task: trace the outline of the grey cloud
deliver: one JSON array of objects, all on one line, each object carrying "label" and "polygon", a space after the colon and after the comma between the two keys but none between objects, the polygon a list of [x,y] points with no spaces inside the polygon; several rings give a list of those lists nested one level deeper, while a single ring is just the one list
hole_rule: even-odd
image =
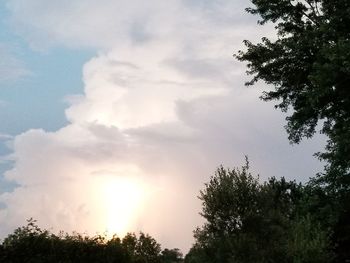
[{"label": "grey cloud", "polygon": [[170,66],[174,68],[181,73],[186,75],[191,78],[198,79],[208,79],[215,82],[225,83],[229,86],[232,87],[237,80],[241,80],[245,70],[243,65],[232,59],[216,59],[211,58],[207,59],[173,59],[165,61],[164,62],[165,65]]},{"label": "grey cloud", "polygon": [[142,127],[140,128],[126,129],[124,132],[129,135],[136,138],[142,138],[143,141],[157,142],[161,141],[168,144],[177,143],[188,143],[190,144],[196,141],[196,132],[191,128],[184,125],[182,126],[175,122],[176,123],[159,123]]},{"label": "grey cloud", "polygon": [[208,153],[213,166],[223,163],[228,166],[238,165],[244,154],[250,156],[253,164],[257,171],[265,178],[274,176],[278,177],[283,176],[289,179],[296,179],[301,181],[305,181],[311,176],[322,170],[322,164],[311,155],[324,146],[325,138],[320,136],[303,144],[291,147],[287,139],[287,135],[283,128],[284,121],[284,115],[274,110],[272,105],[259,101],[257,97],[240,94],[233,91],[224,97],[198,99],[194,101],[186,102],[180,102],[176,105],[179,118],[191,127],[200,131],[198,141],[200,142],[198,146],[204,152]]},{"label": "grey cloud", "polygon": [[14,138],[14,136],[9,134],[0,133],[0,141],[3,140],[10,140]]},{"label": "grey cloud", "polygon": [[66,144],[64,149],[69,156],[77,157],[85,163],[95,162],[96,163],[105,162],[109,162],[110,160],[114,160],[117,162],[121,162],[127,160],[128,156],[128,147],[126,139],[124,135],[117,127],[113,126],[108,127],[106,126],[93,123],[89,124],[86,124],[84,128],[88,133],[84,135],[85,139],[78,143],[72,143]]},{"label": "grey cloud", "polygon": [[142,43],[148,41],[152,39],[152,35],[147,28],[145,24],[145,21],[140,21],[142,22],[136,22],[132,23],[132,25],[130,29],[130,34],[133,41],[134,42],[138,43]]},{"label": "grey cloud", "polygon": [[109,62],[111,66],[120,67],[124,67],[134,70],[136,70],[140,68],[135,64],[125,61],[114,60],[112,59],[110,60],[109,61]]}]

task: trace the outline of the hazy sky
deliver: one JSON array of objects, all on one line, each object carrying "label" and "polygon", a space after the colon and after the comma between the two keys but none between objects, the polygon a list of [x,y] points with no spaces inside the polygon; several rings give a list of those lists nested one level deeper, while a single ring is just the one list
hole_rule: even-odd
[{"label": "hazy sky", "polygon": [[5,0],[0,3],[0,197],[0,239],[31,217],[39,220],[39,225],[57,230],[88,232],[116,231],[121,235],[127,231],[144,231],[149,233],[166,247],[178,247],[186,251],[193,241],[192,232],[202,221],[199,215],[200,203],[196,195],[220,164],[229,167],[243,165],[244,155],[249,156],[253,170],[263,179],[273,176],[305,181],[323,167],[311,154],[322,149],[323,141],[320,137],[291,147],[283,127],[285,115],[273,109],[273,103],[265,103],[259,100],[262,90],[269,88],[262,83],[249,89],[243,86],[248,78],[245,74],[245,65],[234,60],[232,54],[241,48],[243,39],[258,40],[263,36],[273,36],[272,26],[262,27],[256,24],[258,18],[245,13],[244,8],[250,5],[248,0],[62,0],[58,1],[36,0]]}]

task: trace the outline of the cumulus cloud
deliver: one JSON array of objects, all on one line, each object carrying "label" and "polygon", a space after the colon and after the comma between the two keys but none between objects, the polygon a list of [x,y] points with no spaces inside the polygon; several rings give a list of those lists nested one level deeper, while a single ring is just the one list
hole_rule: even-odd
[{"label": "cumulus cloud", "polygon": [[[192,241],[192,231],[201,221],[199,216],[200,204],[196,197],[199,191],[218,165],[232,166],[241,164],[244,154],[250,155],[255,169],[265,178],[269,176],[283,176],[304,180],[319,167],[310,155],[317,150],[321,140],[291,148],[283,130],[284,117],[267,104],[258,100],[259,88],[247,90],[243,87],[245,67],[233,60],[232,53],[240,47],[243,38],[257,39],[260,35],[271,34],[269,27],[263,31],[255,26],[256,22],[244,14],[243,8],[250,3],[246,1],[201,1],[197,0],[169,1],[154,0],[144,2],[102,0],[48,2],[44,0],[6,0],[12,15],[12,24],[35,48],[46,48],[55,45],[78,48],[97,48],[99,53],[85,64],[83,70],[84,94],[67,96],[70,106],[65,111],[69,124],[57,131],[30,130],[15,137],[13,141],[13,168],[5,173],[5,178],[16,181],[20,185],[13,192],[0,194],[0,201],[7,205],[0,211],[1,233],[2,237],[16,226],[23,224],[26,218],[34,217],[44,226],[58,229],[94,232],[108,229],[121,232],[143,230],[153,235],[166,246],[188,249]],[[41,46],[46,41],[47,47]]]}]

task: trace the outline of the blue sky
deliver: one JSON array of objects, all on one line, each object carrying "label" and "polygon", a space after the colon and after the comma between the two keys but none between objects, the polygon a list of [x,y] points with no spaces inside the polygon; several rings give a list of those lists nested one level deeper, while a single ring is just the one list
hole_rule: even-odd
[{"label": "blue sky", "polygon": [[[41,128],[48,131],[54,131],[68,123],[63,110],[68,106],[65,97],[69,94],[77,94],[82,93],[83,89],[82,76],[82,65],[92,56],[93,51],[87,49],[81,50],[73,50],[65,48],[56,48],[40,51],[36,51],[30,48],[28,44],[17,34],[14,31],[8,20],[9,12],[6,8],[5,2],[0,2],[0,43],[4,46],[11,56],[21,62],[21,67],[25,68],[28,72],[27,74],[10,79],[0,79],[0,124],[0,134],[10,135],[14,136],[30,129]],[[3,173],[11,167],[11,163],[0,163],[0,192],[12,190],[15,183],[3,180]],[[0,142],[0,154],[3,155],[7,154],[11,151],[7,144]]]},{"label": "blue sky", "polygon": [[0,96],[2,103],[0,114],[0,120],[2,124],[0,128],[0,133],[15,135],[32,128],[42,128],[46,130],[55,130],[67,123],[64,114],[64,110],[67,106],[64,99],[67,94],[82,93],[83,89],[82,78],[82,65],[92,56],[93,52],[88,50],[73,50],[65,48],[54,48],[43,51],[36,51],[31,49],[28,44],[17,34],[14,31],[8,20],[9,12],[5,6],[5,2],[0,2],[1,29],[0,34],[0,43],[6,46],[11,55],[20,60],[22,64],[28,71],[28,75],[23,76],[16,79],[6,80],[1,82]]},{"label": "blue sky", "polygon": [[232,54],[242,48],[242,40],[247,39],[257,41],[264,36],[276,37],[272,26],[257,26],[256,18],[245,13],[244,8],[251,4],[248,0],[233,1],[229,0],[151,0],[142,2],[135,0],[64,0],[58,1],[36,0],[5,0],[0,5],[0,122],[0,239],[33,216],[43,227],[66,231],[95,232],[114,231],[121,235],[127,231],[143,231],[149,233],[167,247],[178,247],[186,251],[193,241],[192,230],[201,223],[198,191],[221,163],[226,167],[240,166],[248,154],[254,172],[260,174],[261,181],[273,176],[305,182],[309,177],[322,170],[322,165],[311,154],[322,149],[325,139],[317,136],[298,145],[290,146],[284,129],[285,115],[273,109],[273,103],[265,103],[258,99],[262,91],[271,88],[262,83],[248,89],[243,85],[247,78],[245,65],[233,59]]}]

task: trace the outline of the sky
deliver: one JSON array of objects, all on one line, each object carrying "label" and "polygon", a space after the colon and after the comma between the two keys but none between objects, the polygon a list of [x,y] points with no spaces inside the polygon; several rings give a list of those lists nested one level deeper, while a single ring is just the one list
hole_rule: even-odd
[{"label": "sky", "polygon": [[265,103],[258,98],[264,90],[272,89],[263,83],[248,88],[243,85],[250,78],[245,74],[246,65],[235,60],[232,55],[243,48],[242,40],[258,41],[264,36],[275,38],[273,26],[257,26],[258,17],[247,14],[244,9],[252,4],[247,0],[127,0],[64,0],[58,1],[36,0],[3,0],[0,4],[0,240],[31,217],[36,219],[41,227],[53,230],[76,231],[90,234],[101,233],[124,235],[128,231],[144,231],[156,238],[164,247],[177,247],[186,252],[193,242],[193,230],[204,222],[199,214],[201,205],[198,194],[218,166],[230,167],[241,166],[247,154],[253,171],[262,181],[273,176],[304,182],[322,170],[322,165],[312,154],[324,148],[324,138],[317,136],[298,145],[290,145],[284,128],[286,115],[274,109],[274,102]]}]

